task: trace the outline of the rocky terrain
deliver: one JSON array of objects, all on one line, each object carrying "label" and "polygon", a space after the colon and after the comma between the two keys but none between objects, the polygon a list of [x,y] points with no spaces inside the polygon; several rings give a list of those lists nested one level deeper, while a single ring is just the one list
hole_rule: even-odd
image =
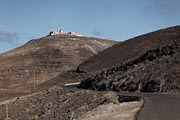
[{"label": "rocky terrain", "polygon": [[14,93],[25,94],[35,90],[37,85],[49,80],[57,76],[62,73],[67,72],[65,71],[76,69],[79,64],[86,60],[90,57],[106,49],[117,42],[101,39],[89,37],[82,37],[70,35],[62,34],[58,34],[60,35],[47,36],[34,40],[30,41],[24,45],[10,51],[0,54],[0,95],[2,96],[14,94]]},{"label": "rocky terrain", "polygon": [[[67,90],[60,87],[55,86],[43,91],[30,95],[19,97],[9,100],[2,102],[0,102],[0,120],[6,120],[4,119],[13,120],[75,120],[86,119],[90,118],[85,117],[88,113],[86,112],[88,112],[97,108],[97,109],[111,107],[112,110],[115,110],[120,109],[116,112],[118,112],[121,108],[122,114],[131,114],[131,116],[125,117],[123,118],[129,118],[131,117],[133,119],[136,113],[140,108],[142,104],[141,102],[131,103],[128,104],[130,105],[123,104],[125,103],[120,104],[118,100],[119,97],[114,93],[110,92],[106,93],[98,93],[93,91],[83,90],[76,91],[72,92],[70,92]],[[128,110],[133,111],[130,113],[128,111]],[[109,114],[112,113],[109,110]],[[132,106],[130,107],[128,109],[128,106]],[[108,112],[107,110],[106,113]]]},{"label": "rocky terrain", "polygon": [[116,91],[145,92],[180,92],[180,32],[180,26],[176,26],[165,29],[160,30],[140,36],[131,39],[115,45],[99,54],[91,58],[87,61],[83,63],[78,67],[80,71],[85,71],[83,72],[90,73],[96,70],[97,74],[92,76],[81,82],[80,86],[78,87],[83,88],[97,90],[112,90]]}]

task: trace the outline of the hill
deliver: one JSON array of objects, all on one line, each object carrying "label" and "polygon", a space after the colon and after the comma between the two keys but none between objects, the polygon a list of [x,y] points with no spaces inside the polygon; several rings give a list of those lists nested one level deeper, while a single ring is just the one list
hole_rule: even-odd
[{"label": "hill", "polygon": [[133,91],[150,92],[180,92],[180,80],[179,82],[180,76],[180,58],[179,54],[180,48],[180,26],[176,26],[164,29],[163,29],[136,37],[120,43],[113,46],[99,54],[91,58],[80,65],[78,69],[87,73],[91,73],[96,72],[97,74],[86,79],[86,80],[82,81],[79,87],[82,88],[89,88],[97,90],[107,90],[124,91],[128,91],[135,92]]},{"label": "hill", "polygon": [[0,54],[0,92],[6,93],[13,92],[29,92],[34,90],[35,85],[37,85],[53,78],[60,74],[65,72],[69,70],[76,69],[79,64],[96,54],[116,43],[115,41],[101,39],[90,37],[84,37],[62,34],[57,35],[49,36],[39,38],[41,39],[32,40],[25,44],[17,48],[4,53]]}]

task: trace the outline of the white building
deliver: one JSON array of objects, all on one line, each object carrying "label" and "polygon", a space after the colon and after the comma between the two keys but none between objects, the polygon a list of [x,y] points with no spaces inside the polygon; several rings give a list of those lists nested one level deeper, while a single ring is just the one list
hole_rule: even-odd
[{"label": "white building", "polygon": [[64,32],[61,28],[59,31],[60,32],[53,31],[49,32],[49,35],[53,35],[64,34]]},{"label": "white building", "polygon": [[[49,34],[50,36],[55,35],[61,34],[65,34],[63,30],[61,28],[58,32],[54,31],[49,32]],[[84,36],[84,35],[76,33],[77,32],[68,32],[67,35],[80,36]]]},{"label": "white building", "polygon": [[61,28],[59,31],[60,34],[64,34],[64,32]]},{"label": "white building", "polygon": [[85,36],[80,34],[79,34],[75,32],[69,32],[66,34],[70,35],[79,36]]}]

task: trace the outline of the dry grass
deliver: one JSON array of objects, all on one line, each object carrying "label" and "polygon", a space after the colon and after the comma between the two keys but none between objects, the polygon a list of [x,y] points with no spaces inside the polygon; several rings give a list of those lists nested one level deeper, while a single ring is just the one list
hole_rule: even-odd
[{"label": "dry grass", "polygon": [[104,96],[107,101],[108,102],[116,104],[119,103],[118,97],[116,93],[114,92],[108,92],[104,94]]}]

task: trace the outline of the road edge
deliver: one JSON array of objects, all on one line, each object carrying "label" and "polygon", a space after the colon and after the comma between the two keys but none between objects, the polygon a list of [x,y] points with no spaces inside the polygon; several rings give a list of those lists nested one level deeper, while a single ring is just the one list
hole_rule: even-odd
[{"label": "road edge", "polygon": [[138,117],[141,111],[145,104],[145,99],[146,98],[142,97],[142,102],[143,102],[138,112],[135,114],[134,119],[134,120],[138,120]]}]

